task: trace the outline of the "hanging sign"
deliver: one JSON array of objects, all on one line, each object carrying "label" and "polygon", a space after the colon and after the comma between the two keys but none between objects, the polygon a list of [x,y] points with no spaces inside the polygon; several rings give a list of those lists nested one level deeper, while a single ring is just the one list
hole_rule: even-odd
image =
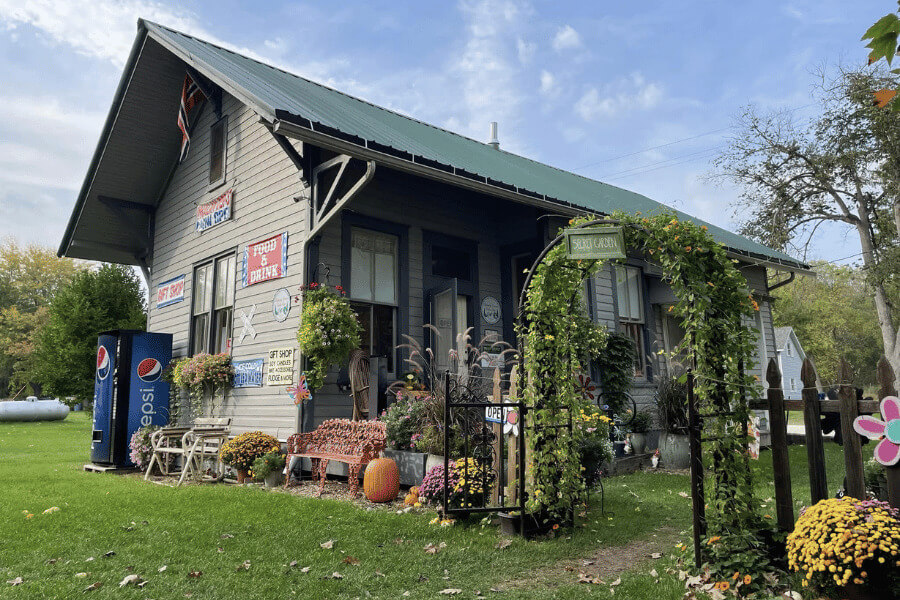
[{"label": "hanging sign", "polygon": [[234,373],[233,388],[259,387],[262,386],[263,370],[264,359],[261,358],[257,359],[238,361],[233,361]]},{"label": "hanging sign", "polygon": [[184,300],[184,292],[185,276],[183,275],[169,280],[158,285],[157,298],[156,308],[161,308]]},{"label": "hanging sign", "polygon": [[498,323],[501,318],[501,306],[499,301],[495,298],[491,296],[487,296],[482,299],[481,310],[482,319],[487,323],[493,325]]},{"label": "hanging sign", "polygon": [[873,440],[880,439],[874,450],[874,458],[881,464],[885,466],[893,466],[900,463],[900,398],[893,396],[887,396],[881,400],[880,409],[881,419],[866,415],[856,417],[853,424],[854,430],[859,434]]},{"label": "hanging sign", "polygon": [[582,259],[592,260],[613,259],[622,259],[626,258],[623,232],[621,227],[603,227],[599,228],[572,229],[565,232],[564,242],[567,258],[575,260]]},{"label": "hanging sign", "polygon": [[231,219],[231,213],[233,189],[230,189],[212,201],[198,206],[196,213],[196,231],[201,232],[212,227]]},{"label": "hanging sign", "polygon": [[286,348],[274,349],[269,351],[267,372],[266,385],[285,386],[289,385],[293,383],[294,347],[288,347]]},{"label": "hanging sign", "polygon": [[519,426],[519,415],[517,409],[500,405],[485,407],[485,421],[493,423],[502,424],[504,435],[511,435],[518,436]]},{"label": "hanging sign", "polygon": [[288,317],[291,307],[291,296],[289,292],[286,288],[281,288],[275,292],[272,304],[272,310],[274,319],[278,322],[284,322]]},{"label": "hanging sign", "polygon": [[246,287],[263,282],[284,277],[287,264],[287,232],[272,237],[249,245],[245,248],[242,275],[242,284]]}]

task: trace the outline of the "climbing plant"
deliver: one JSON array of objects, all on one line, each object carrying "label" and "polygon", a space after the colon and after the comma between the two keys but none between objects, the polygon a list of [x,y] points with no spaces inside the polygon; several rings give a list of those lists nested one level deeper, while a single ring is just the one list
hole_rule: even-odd
[{"label": "climbing plant", "polygon": [[[679,319],[687,335],[674,352],[686,357],[696,376],[695,390],[701,412],[721,415],[707,419],[706,434],[711,441],[704,446],[715,472],[715,482],[710,495],[708,518],[711,532],[722,536],[757,530],[759,522],[753,501],[745,425],[751,415],[746,399],[756,382],[743,369],[751,366],[756,335],[746,327],[744,319],[758,309],[744,278],[722,245],[715,241],[704,226],[680,220],[672,213],[649,216],[617,214],[611,218],[624,227],[626,245],[660,267],[678,302],[669,311]],[[565,426],[572,411],[580,407],[572,386],[571,371],[577,360],[569,324],[572,312],[567,309],[574,290],[600,267],[601,262],[567,260],[564,245],[557,245],[546,254],[531,279],[525,304],[526,318],[523,328],[525,370],[528,380],[524,396],[532,407],[527,414],[526,428],[532,462],[529,490],[529,511],[545,511],[561,519],[584,498],[585,490],[581,470],[573,450],[579,432]],[[570,227],[605,227],[590,216],[571,221]],[[595,335],[601,342],[606,335],[600,330]]]}]

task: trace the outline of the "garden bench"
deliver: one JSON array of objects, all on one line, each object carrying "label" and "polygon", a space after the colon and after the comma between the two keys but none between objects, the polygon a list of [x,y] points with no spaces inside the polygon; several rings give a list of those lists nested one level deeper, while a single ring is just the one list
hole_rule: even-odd
[{"label": "garden bench", "polygon": [[287,441],[286,469],[287,473],[285,488],[291,484],[290,472],[293,458],[309,458],[312,465],[312,476],[319,479],[319,495],[324,491],[327,465],[331,460],[348,464],[348,478],[351,494],[355,495],[358,491],[358,479],[360,468],[379,456],[386,443],[386,432],[384,423],[375,421],[353,421],[346,419],[331,419],[324,422],[312,432],[293,434]]},{"label": "garden bench", "polygon": [[[168,476],[180,475],[177,485],[181,485],[188,473],[201,474],[202,463],[204,459],[214,458],[218,461],[218,449],[228,440],[231,418],[204,418],[196,419],[192,427],[176,426],[168,426],[155,431],[151,436],[152,455],[145,474],[145,480],[149,479],[154,464],[158,465],[163,475]],[[170,472],[169,466],[177,457],[181,458],[182,466],[180,472]],[[219,474],[215,479],[221,479],[224,474],[224,470],[219,463]]]}]

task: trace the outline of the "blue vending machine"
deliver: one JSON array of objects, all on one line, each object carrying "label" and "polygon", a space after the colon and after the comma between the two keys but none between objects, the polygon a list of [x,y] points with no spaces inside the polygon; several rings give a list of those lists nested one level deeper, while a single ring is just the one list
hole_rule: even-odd
[{"label": "blue vending machine", "polygon": [[168,423],[169,409],[169,384],[161,379],[162,372],[171,360],[173,335],[132,330],[116,330],[99,334],[97,349],[91,458],[94,463],[119,467],[131,467],[129,442],[134,432],[141,427],[149,425],[163,426]]}]

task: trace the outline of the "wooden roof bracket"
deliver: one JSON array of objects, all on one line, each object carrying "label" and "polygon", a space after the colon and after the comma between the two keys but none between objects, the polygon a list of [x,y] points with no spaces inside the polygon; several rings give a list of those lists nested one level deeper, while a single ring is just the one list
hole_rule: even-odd
[{"label": "wooden roof bracket", "polygon": [[[337,214],[353,199],[357,193],[371,181],[374,176],[376,166],[374,160],[366,160],[366,171],[340,199],[335,197],[336,191],[345,173],[346,168],[352,157],[346,154],[341,154],[316,166],[312,169],[311,180],[312,186],[310,199],[311,203],[311,216],[309,233],[307,239],[311,239]],[[322,199],[318,178],[320,174],[334,168],[339,169],[336,177]]]}]

